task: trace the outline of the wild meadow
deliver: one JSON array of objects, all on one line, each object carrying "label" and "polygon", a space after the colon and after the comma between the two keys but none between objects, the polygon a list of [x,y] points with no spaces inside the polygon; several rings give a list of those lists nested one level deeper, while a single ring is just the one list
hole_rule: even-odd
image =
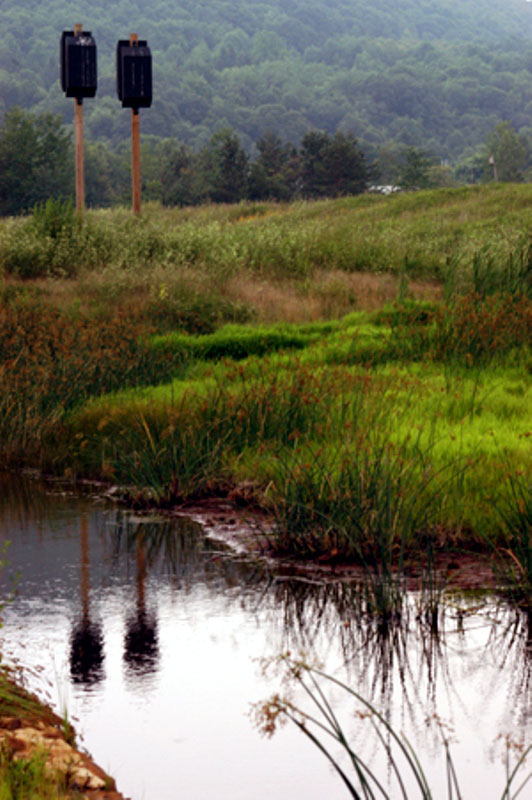
[{"label": "wild meadow", "polygon": [[266,511],[271,521],[265,535],[274,552],[295,557],[362,563],[372,575],[392,575],[415,554],[463,549],[491,554],[519,601],[532,595],[531,492],[532,252],[530,234],[531,186],[501,185],[287,204],[269,203],[170,209],[148,204],[139,220],[123,209],[89,212],[81,221],[69,206],[48,202],[28,217],[0,221],[0,449],[4,464],[31,467],[74,479],[89,478],[118,484],[133,504],[168,506],[217,494]]}]

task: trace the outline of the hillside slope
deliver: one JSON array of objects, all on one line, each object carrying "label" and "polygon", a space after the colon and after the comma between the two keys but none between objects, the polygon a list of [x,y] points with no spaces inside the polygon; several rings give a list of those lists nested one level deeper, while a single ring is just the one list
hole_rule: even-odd
[{"label": "hillside slope", "polygon": [[61,113],[68,123],[72,118],[72,103],[62,96],[58,79],[59,34],[79,21],[94,34],[98,46],[99,86],[97,99],[86,104],[87,134],[92,138],[103,138],[115,145],[128,137],[128,115],[121,110],[115,96],[114,51],[117,39],[126,37],[133,29],[149,42],[154,58],[154,105],[143,117],[143,132],[163,137],[170,136],[197,148],[205,143],[216,128],[230,125],[248,148],[268,129],[295,143],[308,128],[351,131],[371,148],[391,142],[426,147],[439,157],[455,160],[479,144],[497,121],[507,118],[516,129],[527,129],[532,118],[532,5],[521,0],[404,0],[392,4],[385,0],[266,0],[247,2],[240,0],[183,0],[177,5],[167,0],[121,0],[115,3],[82,0],[71,10],[58,0],[4,0],[0,8],[0,26],[4,33],[0,47],[0,113],[16,104],[28,109]]}]

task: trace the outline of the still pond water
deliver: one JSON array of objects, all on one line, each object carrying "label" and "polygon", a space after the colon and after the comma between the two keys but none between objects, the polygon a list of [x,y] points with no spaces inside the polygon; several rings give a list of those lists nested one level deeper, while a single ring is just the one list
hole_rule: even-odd
[{"label": "still pond water", "polygon": [[[185,517],[174,521],[143,520],[96,496],[64,494],[54,486],[19,477],[0,476],[0,539],[10,541],[1,580],[6,593],[11,575],[18,573],[16,596],[3,611],[2,648],[5,661],[24,664],[26,685],[47,699],[60,714],[66,709],[93,758],[116,778],[119,789],[134,800],[327,800],[349,796],[324,758],[295,727],[286,726],[270,739],[261,738],[249,716],[250,705],[280,690],[280,677],[263,673],[261,661],[288,649],[324,664],[327,671],[344,680],[386,713],[391,723],[408,737],[424,764],[436,797],[447,797],[437,718],[451,731],[452,751],[464,798],[494,798],[502,795],[504,735],[518,742],[532,743],[531,649],[525,621],[487,599],[448,599],[440,614],[440,637],[431,636],[416,617],[414,596],[403,625],[385,637],[357,612],[352,588],[341,583],[290,577],[284,568],[263,566],[232,552],[223,542],[206,536],[201,524]],[[359,749],[386,781],[387,773],[376,740],[338,690],[331,697]]]}]

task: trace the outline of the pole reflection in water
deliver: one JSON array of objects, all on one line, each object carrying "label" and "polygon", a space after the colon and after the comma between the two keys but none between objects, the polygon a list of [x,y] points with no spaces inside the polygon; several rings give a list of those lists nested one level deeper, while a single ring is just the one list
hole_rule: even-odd
[{"label": "pole reflection in water", "polygon": [[155,671],[158,658],[157,625],[156,616],[146,608],[146,589],[145,585],[147,568],[146,561],[146,552],[142,528],[138,533],[136,539],[136,612],[128,617],[124,651],[124,659],[131,673],[135,675],[141,675]]},{"label": "pole reflection in water", "polygon": [[100,681],[104,678],[103,664],[104,660],[103,636],[101,626],[93,621],[90,614],[90,564],[88,523],[86,514],[82,514],[80,521],[80,540],[81,554],[80,581],[81,617],[73,628],[71,636],[70,659],[70,670],[73,682],[90,686]]}]

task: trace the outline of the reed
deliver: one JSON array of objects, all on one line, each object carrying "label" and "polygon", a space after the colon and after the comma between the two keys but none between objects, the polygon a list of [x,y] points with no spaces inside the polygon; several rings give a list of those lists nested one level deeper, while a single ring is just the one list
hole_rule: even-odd
[{"label": "reed", "polygon": [[502,531],[501,539],[496,546],[488,539],[493,558],[494,568],[498,583],[499,591],[514,604],[525,611],[528,615],[532,615],[532,485],[526,471],[514,469],[503,456],[502,462],[505,466],[504,481],[508,491],[494,499],[494,505],[500,519]]},{"label": "reed", "polygon": [[[407,800],[417,797],[427,800],[442,796],[441,792],[433,789],[419,758],[409,741],[395,730],[383,712],[349,685],[300,659],[296,659],[288,653],[282,655],[279,660],[285,669],[285,679],[290,687],[298,687],[309,704],[304,707],[287,696],[276,694],[266,702],[257,704],[253,710],[256,723],[264,735],[271,736],[282,721],[289,720],[307,737],[326,758],[337,774],[349,796],[358,800],[390,799],[400,797]],[[386,774],[381,775],[357,752],[330,697],[332,689],[339,690],[346,703],[355,701],[357,708],[355,714],[360,724],[370,729],[366,734],[374,737],[386,757]],[[500,789],[494,789],[493,797],[502,800],[512,800],[519,796],[532,777],[532,773],[524,774],[526,760],[531,750],[532,745],[524,750],[511,766],[508,743],[505,770]],[[460,790],[458,769],[453,759],[448,739],[440,722],[438,727],[442,746],[447,800],[463,797]],[[338,747],[345,757],[345,762],[338,754]]]},{"label": "reed", "polygon": [[442,497],[448,489],[445,473],[452,473],[453,481],[462,468],[455,462],[438,473],[431,462],[430,446],[421,445],[421,434],[413,442],[410,437],[394,445],[386,434],[387,426],[382,424],[378,436],[369,434],[365,426],[369,416],[360,414],[360,426],[349,445],[344,445],[335,453],[330,449],[295,451],[290,462],[281,462],[274,484],[275,489],[273,511],[274,526],[270,536],[270,545],[276,554],[298,558],[311,558],[332,563],[348,562],[357,564],[362,570],[365,608],[385,626],[401,618],[407,587],[407,576],[413,566],[421,566],[423,591],[427,605],[437,616],[437,599],[441,590],[441,579],[438,575],[434,553],[445,546],[436,532]]}]

